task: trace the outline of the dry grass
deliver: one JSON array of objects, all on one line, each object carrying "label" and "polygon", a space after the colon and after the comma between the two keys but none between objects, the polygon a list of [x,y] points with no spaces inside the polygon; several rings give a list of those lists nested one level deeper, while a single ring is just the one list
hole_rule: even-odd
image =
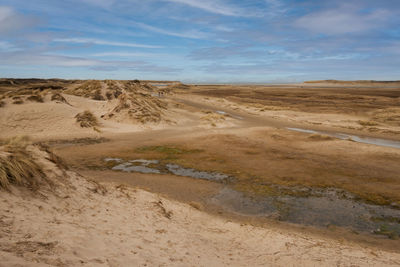
[{"label": "dry grass", "polygon": [[101,91],[102,90],[99,89],[95,90],[93,94],[92,99],[97,100],[105,100],[105,99],[101,93]]},{"label": "dry grass", "polygon": [[5,146],[3,146],[0,152],[0,188],[8,190],[11,185],[24,186],[31,189],[37,189],[40,183],[46,179],[46,176],[40,166],[35,161],[26,149],[27,145],[30,143],[28,137],[18,137],[9,140]]},{"label": "dry grass", "polygon": [[209,123],[213,126],[216,126],[217,123],[221,123],[225,121],[227,116],[220,114],[210,113],[212,114],[208,114],[200,118],[203,121],[207,123]]},{"label": "dry grass", "polygon": [[73,95],[85,97],[90,98],[94,98],[96,95],[98,98],[98,92],[102,89],[101,82],[97,80],[88,80],[79,86],[75,88],[66,90],[65,93],[71,94]]},{"label": "dry grass", "polygon": [[67,170],[69,169],[67,165],[63,159],[62,159],[51,151],[49,146],[47,144],[41,143],[36,143],[36,144],[42,151],[46,151],[48,155],[46,158],[48,160],[54,163],[62,170]]},{"label": "dry grass", "polygon": [[31,144],[32,143],[28,136],[24,136],[16,136],[7,140],[2,143],[2,145],[6,145],[9,148],[19,148],[24,149],[26,146]]},{"label": "dry grass", "polygon": [[145,123],[156,123],[162,121],[162,111],[167,108],[167,104],[157,98],[143,92],[141,93],[136,92],[136,93],[123,94],[118,97],[119,102],[115,108],[110,112],[102,116],[104,119],[108,119],[112,118],[121,119],[127,118],[136,122]]},{"label": "dry grass", "polygon": [[400,108],[395,107],[397,108],[392,108],[382,109],[375,112],[374,111],[373,118],[374,120],[380,122],[385,123],[396,126],[400,126]]},{"label": "dry grass", "polygon": [[0,107],[4,107],[6,103],[4,101],[0,100]]},{"label": "dry grass", "polygon": [[43,97],[40,95],[32,95],[28,97],[27,96],[27,100],[35,102],[42,103],[44,102]]},{"label": "dry grass", "polygon": [[11,99],[13,99],[13,104],[23,104],[24,102],[22,98],[18,96],[15,96]]},{"label": "dry grass", "polygon": [[105,82],[107,86],[107,90],[105,94],[105,95],[108,100],[113,100],[111,99],[117,98],[123,93],[122,91],[118,86],[116,82],[111,80],[106,80]]},{"label": "dry grass", "polygon": [[99,125],[97,118],[93,115],[94,114],[87,110],[81,113],[78,113],[75,117],[80,126],[84,128],[90,127],[94,127]]},{"label": "dry grass", "polygon": [[69,104],[65,98],[59,93],[57,92],[58,93],[54,93],[51,97],[51,101],[55,101],[57,102]]},{"label": "dry grass", "polygon": [[153,202],[156,207],[158,207],[161,214],[163,216],[168,219],[171,219],[173,214],[172,211],[167,211],[165,207],[164,206],[163,202],[161,200],[157,202]]},{"label": "dry grass", "polygon": [[376,126],[380,124],[374,121],[360,121],[362,120],[358,121],[359,124],[363,126]]}]

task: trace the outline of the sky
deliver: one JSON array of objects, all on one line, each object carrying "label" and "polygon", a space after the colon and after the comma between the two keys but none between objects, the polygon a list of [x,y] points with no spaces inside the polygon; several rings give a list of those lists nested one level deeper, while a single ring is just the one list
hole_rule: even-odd
[{"label": "sky", "polygon": [[297,82],[308,80],[333,79],[350,80],[400,80],[400,0],[197,0],[0,0],[0,77],[20,77],[83,79],[132,79],[177,80],[196,83],[252,83]]}]

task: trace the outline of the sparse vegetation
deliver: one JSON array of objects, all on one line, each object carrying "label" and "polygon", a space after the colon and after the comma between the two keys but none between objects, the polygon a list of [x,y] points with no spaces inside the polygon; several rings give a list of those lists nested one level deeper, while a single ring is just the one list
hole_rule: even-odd
[{"label": "sparse vegetation", "polygon": [[309,136],[308,139],[315,141],[327,141],[334,140],[334,138],[326,135],[317,134],[313,134]]},{"label": "sparse vegetation", "polygon": [[52,94],[51,99],[51,101],[55,101],[57,102],[69,104],[67,101],[60,93],[56,92],[57,93]]},{"label": "sparse vegetation", "polygon": [[11,99],[13,99],[13,104],[23,104],[24,102],[22,98],[18,96],[15,96]]},{"label": "sparse vegetation", "polygon": [[156,123],[162,121],[162,110],[166,109],[167,104],[155,97],[153,97],[149,94],[144,92],[133,92],[131,93],[124,93],[118,97],[119,102],[115,108],[110,112],[102,116],[107,119],[124,117],[142,123]]},{"label": "sparse vegetation", "polygon": [[399,233],[387,224],[383,224],[375,231],[374,232],[375,234],[387,236],[389,238],[395,240],[399,239]]},{"label": "sparse vegetation", "polygon": [[42,96],[40,95],[32,95],[28,97],[27,96],[27,100],[34,102],[43,103],[44,101]]},{"label": "sparse vegetation", "polygon": [[78,113],[75,117],[80,126],[84,128],[93,127],[98,126],[99,124],[97,118],[89,111],[87,110],[81,113]]},{"label": "sparse vegetation", "polygon": [[363,126],[376,126],[380,124],[374,121],[360,121],[362,120],[358,121],[359,124]]},{"label": "sparse vegetation", "polygon": [[94,92],[92,99],[97,100],[105,100],[105,99],[101,93],[101,91],[102,90],[98,89]]},{"label": "sparse vegetation", "polygon": [[400,126],[400,108],[396,108],[398,107],[394,108],[389,108],[376,111],[373,115],[373,119],[380,122],[385,123],[396,126]]},{"label": "sparse vegetation", "polygon": [[[110,141],[109,139],[103,137],[99,138],[92,138],[87,137],[83,138],[79,138],[62,140],[54,140],[45,142],[44,144],[51,145],[67,144],[84,145],[93,144],[97,144]],[[43,144],[43,143],[44,142],[40,143]]]},{"label": "sparse vegetation", "polygon": [[217,122],[218,123],[221,123],[225,121],[226,119],[226,115],[218,114],[214,113],[210,113],[202,117],[201,118],[202,121],[206,122],[211,124],[211,126],[216,127]]},{"label": "sparse vegetation", "polygon": [[72,95],[81,96],[89,98],[94,98],[95,96],[99,97],[98,95],[98,91],[102,92],[101,91],[102,88],[101,83],[101,82],[97,80],[90,80],[86,81],[78,87],[66,90],[65,93],[72,94]]},{"label": "sparse vegetation", "polygon": [[180,147],[165,145],[162,146],[146,146],[140,147],[135,149],[135,151],[140,153],[151,152],[155,152],[165,154],[185,154],[198,153],[204,151],[200,149],[188,149]]}]

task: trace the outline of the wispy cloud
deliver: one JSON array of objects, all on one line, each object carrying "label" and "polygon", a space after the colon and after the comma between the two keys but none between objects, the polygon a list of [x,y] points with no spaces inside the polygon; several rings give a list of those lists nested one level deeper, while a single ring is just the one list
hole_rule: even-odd
[{"label": "wispy cloud", "polygon": [[92,5],[99,6],[105,8],[107,8],[113,5],[116,1],[117,0],[82,0],[82,1]]},{"label": "wispy cloud", "polygon": [[153,53],[135,52],[103,52],[99,53],[95,53],[90,55],[90,56],[97,57],[138,57],[155,58],[166,57],[170,57],[170,55],[169,54],[161,53]]},{"label": "wispy cloud", "polygon": [[228,16],[236,16],[241,17],[241,16],[245,17],[253,15],[246,10],[245,9],[233,6],[219,0],[204,0],[200,1],[196,0],[163,0],[165,1],[172,2],[184,5],[190,6],[190,7],[199,9],[216,14]]},{"label": "wispy cloud", "polygon": [[346,5],[345,6],[338,8],[311,13],[304,16],[296,20],[294,24],[296,26],[316,33],[327,34],[336,34],[359,33],[364,32],[381,27],[388,19],[391,15],[390,11],[385,9],[374,10],[368,13],[362,12],[359,9]]},{"label": "wispy cloud", "polygon": [[198,39],[205,39],[209,37],[206,33],[198,31],[199,30],[194,30],[179,32],[168,30],[163,29],[149,25],[139,22],[133,22],[133,24],[142,29],[158,33],[171,36],[187,38]]},{"label": "wispy cloud", "polygon": [[84,44],[104,45],[111,46],[125,47],[146,48],[162,48],[162,46],[155,45],[139,44],[131,42],[117,42],[104,40],[88,38],[59,38],[52,40],[55,42],[75,43]]},{"label": "wispy cloud", "polygon": [[100,60],[81,57],[41,53],[35,53],[35,51],[25,51],[27,52],[9,53],[0,53],[1,63],[0,61],[0,66],[5,64],[10,66],[23,65],[58,67],[86,67],[93,70],[104,71],[113,71],[121,69],[127,69],[142,73],[149,72],[155,72],[172,73],[181,70],[178,68],[166,66],[162,66],[143,61],[134,61],[112,60]]},{"label": "wispy cloud", "polygon": [[0,41],[0,51],[5,51],[7,52],[14,51],[18,50],[14,45],[8,42],[4,41]]}]

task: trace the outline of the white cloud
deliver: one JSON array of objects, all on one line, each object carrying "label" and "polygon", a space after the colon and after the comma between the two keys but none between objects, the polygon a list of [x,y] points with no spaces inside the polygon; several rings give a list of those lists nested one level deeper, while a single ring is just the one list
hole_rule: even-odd
[{"label": "white cloud", "polygon": [[90,44],[102,45],[113,46],[130,47],[143,48],[162,48],[162,46],[150,45],[144,44],[140,44],[129,42],[117,42],[104,40],[88,38],[57,38],[59,39],[55,39],[52,41],[59,42],[73,43]]},{"label": "white cloud", "polygon": [[0,33],[4,34],[5,33],[12,33],[15,31],[26,28],[31,27],[37,23],[37,20],[33,18],[21,15],[15,12],[13,8],[6,6],[0,6]]},{"label": "white cloud", "polygon": [[364,32],[381,27],[385,22],[386,19],[390,16],[390,12],[386,10],[376,10],[367,14],[359,12],[351,7],[346,6],[337,9],[322,11],[309,14],[302,17],[295,21],[295,26],[317,33],[328,34],[340,34]]}]

